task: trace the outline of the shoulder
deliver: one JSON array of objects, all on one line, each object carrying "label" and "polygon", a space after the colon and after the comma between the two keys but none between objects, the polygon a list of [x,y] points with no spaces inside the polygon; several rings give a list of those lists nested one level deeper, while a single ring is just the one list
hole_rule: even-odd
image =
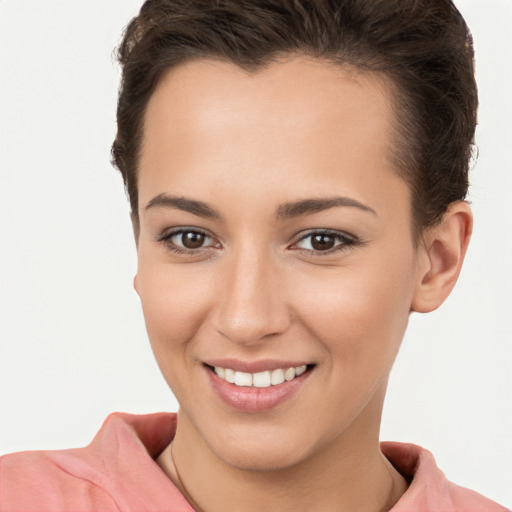
[{"label": "shoulder", "polygon": [[412,444],[389,442],[382,442],[381,447],[382,452],[395,467],[409,482],[409,488],[390,512],[409,512],[413,511],[432,512],[507,512],[506,508],[474,491],[457,485],[449,481],[444,474],[438,467],[431,452],[419,446]]},{"label": "shoulder", "polygon": [[5,512],[55,511],[70,510],[80,512],[101,510],[105,512],[124,510],[164,510],[163,503],[167,505],[174,494],[179,502],[181,497],[174,486],[161,470],[154,460],[175,435],[176,416],[168,413],[137,415],[115,413],[109,416],[91,443],[87,447],[64,450],[19,452],[3,456],[0,460],[0,511]]},{"label": "shoulder", "polygon": [[73,470],[80,461],[80,450],[72,451],[43,451],[23,452],[6,455],[0,459],[0,508],[3,512],[18,511],[41,511],[74,510],[78,511],[95,510],[115,511],[119,510],[113,498],[99,485],[92,480],[88,480],[83,471],[74,474]]}]

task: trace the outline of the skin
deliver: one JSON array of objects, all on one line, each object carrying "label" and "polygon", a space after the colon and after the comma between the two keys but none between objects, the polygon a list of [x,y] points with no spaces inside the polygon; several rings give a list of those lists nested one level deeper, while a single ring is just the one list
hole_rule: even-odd
[{"label": "skin", "polygon": [[[251,75],[231,64],[214,61],[193,61],[171,70],[160,83],[147,106],[140,163],[139,198],[138,272],[134,284],[141,299],[151,345],[163,375],[180,403],[178,428],[172,451],[182,482],[178,479],[169,446],[157,462],[196,507],[208,511],[368,510],[389,510],[407,488],[404,480],[380,453],[378,435],[387,381],[412,310],[426,312],[438,307],[450,292],[458,276],[471,231],[471,212],[464,202],[453,204],[440,225],[426,232],[418,245],[412,241],[411,192],[392,164],[394,116],[390,92],[382,79],[297,55]],[[296,396],[270,411],[246,414],[223,404],[210,387],[203,361],[223,356],[250,361],[266,359],[294,359],[316,365]],[[364,207],[342,205],[292,216],[283,215],[283,205],[306,199],[341,197],[357,201]],[[180,226],[207,233],[203,247],[177,254],[172,249],[184,239],[167,235]],[[307,233],[324,229],[346,236],[335,240],[336,246],[328,251],[314,250]],[[185,211],[179,204],[162,201],[163,195],[205,202],[216,215]]]}]

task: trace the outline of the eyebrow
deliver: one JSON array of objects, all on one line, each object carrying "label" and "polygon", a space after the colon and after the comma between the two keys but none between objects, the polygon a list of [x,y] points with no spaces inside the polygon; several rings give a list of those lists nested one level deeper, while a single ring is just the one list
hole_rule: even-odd
[{"label": "eyebrow", "polygon": [[[276,212],[276,218],[283,218],[287,219],[317,213],[335,207],[353,207],[377,215],[375,211],[370,207],[352,198],[339,196],[334,197],[320,198],[311,198],[285,203],[279,206]],[[187,198],[180,196],[174,196],[162,193],[149,201],[145,208],[146,210],[157,207],[173,208],[191,213],[200,217],[221,220],[222,218],[221,214],[205,202]]]},{"label": "eyebrow", "polygon": [[146,210],[157,207],[173,208],[188,212],[201,217],[220,220],[221,218],[220,213],[204,202],[183,197],[169,195],[162,193],[149,201],[146,206]]},{"label": "eyebrow", "polygon": [[336,196],[335,197],[319,198],[314,198],[285,203],[278,208],[276,218],[291,218],[316,213],[335,207],[352,207],[377,215],[375,211],[370,207],[354,199],[348,197]]}]

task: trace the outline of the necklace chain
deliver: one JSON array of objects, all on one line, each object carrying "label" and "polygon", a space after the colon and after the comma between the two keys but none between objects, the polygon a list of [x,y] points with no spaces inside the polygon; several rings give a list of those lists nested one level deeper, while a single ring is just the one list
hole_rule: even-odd
[{"label": "necklace chain", "polygon": [[170,450],[171,458],[176,474],[178,481],[180,485],[185,498],[193,508],[195,512],[205,512],[197,504],[193,499],[188,491],[181,478],[173,453],[173,448],[174,442],[171,442]]}]

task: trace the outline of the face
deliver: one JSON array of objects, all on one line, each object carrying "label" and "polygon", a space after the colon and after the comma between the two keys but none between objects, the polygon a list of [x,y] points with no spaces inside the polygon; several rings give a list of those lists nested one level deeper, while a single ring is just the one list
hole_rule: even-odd
[{"label": "face", "polygon": [[391,164],[393,114],[389,91],[380,79],[298,56],[251,75],[230,64],[213,61],[193,61],[170,71],[152,96],[146,113],[139,176],[140,232],[138,243],[139,266],[134,285],[141,299],[150,341],[163,375],[180,403],[178,433],[233,466],[257,469],[285,467],[327,451],[335,445],[366,443],[377,438],[386,381],[407,324],[417,278],[417,254],[411,235],[410,191]]}]

